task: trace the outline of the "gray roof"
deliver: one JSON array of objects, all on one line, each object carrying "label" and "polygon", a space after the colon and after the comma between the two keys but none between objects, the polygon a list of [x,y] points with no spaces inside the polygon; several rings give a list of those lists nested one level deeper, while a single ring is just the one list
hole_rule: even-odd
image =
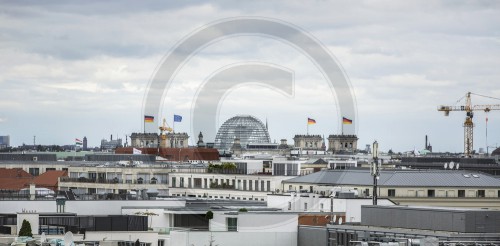
[{"label": "gray roof", "polygon": [[[478,172],[474,172],[462,170],[393,170],[389,171],[381,171],[378,186],[397,187],[495,187],[500,188],[500,179],[497,179],[490,175]],[[323,185],[331,186],[340,185],[346,185],[369,186],[373,185],[373,178],[368,170],[351,170],[326,170],[303,176],[283,181],[284,184],[289,183],[297,183]]]}]

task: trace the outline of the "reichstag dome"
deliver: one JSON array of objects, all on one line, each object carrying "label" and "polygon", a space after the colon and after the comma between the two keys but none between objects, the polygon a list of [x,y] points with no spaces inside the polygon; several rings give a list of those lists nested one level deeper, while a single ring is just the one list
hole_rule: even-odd
[{"label": "reichstag dome", "polygon": [[239,138],[242,148],[246,148],[247,144],[252,143],[270,143],[270,137],[266,127],[260,120],[252,116],[248,115],[240,115],[231,118],[224,122],[218,131],[216,135],[214,147],[220,151],[229,151],[233,144],[235,138]]}]

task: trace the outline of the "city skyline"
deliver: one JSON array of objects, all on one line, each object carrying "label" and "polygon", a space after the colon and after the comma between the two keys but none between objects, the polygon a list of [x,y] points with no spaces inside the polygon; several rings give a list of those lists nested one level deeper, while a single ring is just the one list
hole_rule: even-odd
[{"label": "city skyline", "polygon": [[[424,148],[424,136],[428,135],[434,151],[463,152],[463,113],[452,112],[447,118],[437,111],[438,105],[453,105],[469,91],[500,98],[499,78],[500,52],[498,26],[500,22],[500,3],[491,1],[469,2],[434,1],[425,3],[416,1],[405,2],[389,1],[370,3],[313,2],[307,5],[299,1],[280,3],[235,3],[223,1],[208,4],[197,2],[166,4],[154,1],[147,4],[109,2],[80,3],[1,3],[0,28],[2,35],[0,74],[0,135],[10,135],[11,145],[32,144],[33,136],[37,135],[37,143],[65,145],[86,135],[90,146],[97,146],[102,138],[107,138],[112,134],[123,139],[133,132],[141,132],[143,125],[142,105],[146,88],[162,59],[182,38],[206,24],[225,18],[252,16],[277,19],[296,25],[318,39],[335,56],[349,78],[357,103],[359,148],[378,140],[382,150],[406,151]],[[315,119],[317,123],[309,128],[309,134],[339,134],[341,118],[327,84],[314,64],[300,52],[279,40],[264,37],[236,36],[215,42],[200,50],[177,74],[173,85],[165,99],[161,117],[153,123],[160,126],[163,116],[170,125],[174,114],[183,115],[183,122],[175,125],[177,132],[188,132],[191,137],[190,145],[195,145],[197,133],[190,133],[191,102],[200,84],[221,67],[240,62],[255,61],[278,64],[294,71],[295,87],[293,97],[288,97],[259,85],[239,87],[227,94],[219,110],[218,126],[235,115],[248,114],[268,122],[272,142],[285,138],[291,143],[294,134],[306,134],[307,118]],[[474,149],[485,148],[485,113],[477,112],[475,119]],[[489,146],[500,144],[500,112],[489,112]],[[473,104],[499,104],[498,100],[473,97]]]}]

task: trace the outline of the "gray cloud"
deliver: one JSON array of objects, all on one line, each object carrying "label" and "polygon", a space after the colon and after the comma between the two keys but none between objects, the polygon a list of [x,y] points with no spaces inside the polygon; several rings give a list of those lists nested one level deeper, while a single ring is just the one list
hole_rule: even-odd
[{"label": "gray cloud", "polygon": [[[10,134],[13,144],[29,143],[34,134],[41,143],[67,144],[76,136],[87,135],[92,145],[97,145],[100,139],[111,134],[123,136],[142,127],[141,106],[144,90],[162,57],[184,36],[206,24],[222,18],[242,16],[259,16],[279,19],[299,26],[319,39],[336,56],[349,76],[357,96],[359,121],[359,134],[362,144],[378,139],[383,149],[392,148],[399,151],[422,148],[422,136],[428,133],[436,150],[461,151],[463,114],[453,114],[447,119],[436,111],[437,105],[454,103],[468,91],[499,97],[500,35],[500,1],[377,1],[336,2],[326,1],[248,2],[218,1],[211,3],[192,1],[173,2],[101,1],[70,2],[62,1],[5,1],[0,4],[0,105],[2,129],[1,134]],[[334,102],[325,93],[326,84],[316,68],[302,54],[282,43],[262,37],[235,37],[212,44],[192,58],[179,73],[171,95],[165,95],[164,116],[168,118],[175,112],[188,116],[192,99],[198,85],[213,72],[228,64],[250,60],[275,63],[296,70],[296,95],[292,100],[262,88],[250,87],[230,93],[221,109],[220,119],[224,120],[238,113],[253,114],[262,119],[269,118],[272,139],[292,138],[295,133],[305,133],[304,117],[315,117],[318,122],[310,131],[327,135],[339,131],[337,110]],[[477,113],[476,147],[484,147],[484,113]],[[490,136],[500,136],[500,130],[494,126],[500,119],[498,112],[491,112],[489,134],[492,145],[500,141]],[[476,103],[499,103],[474,97]],[[189,126],[181,124],[175,128],[188,131]]]}]

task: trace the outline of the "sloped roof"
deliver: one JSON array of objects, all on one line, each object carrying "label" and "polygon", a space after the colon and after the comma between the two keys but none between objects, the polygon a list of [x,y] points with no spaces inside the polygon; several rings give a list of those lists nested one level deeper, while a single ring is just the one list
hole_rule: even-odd
[{"label": "sloped roof", "polygon": [[[497,179],[487,174],[462,170],[395,170],[391,171],[381,171],[378,186],[399,187],[467,187],[500,187],[500,179]],[[373,177],[368,170],[325,170],[311,174],[283,181],[283,183],[303,183],[332,186],[339,185],[350,185],[369,186],[373,184]]]},{"label": "sloped roof", "polygon": [[67,171],[51,170],[50,170],[38,176],[33,179],[33,183],[38,187],[55,188],[57,188],[58,184],[58,178],[63,176],[67,176]]},{"label": "sloped roof", "polygon": [[27,177],[32,177],[32,175],[28,173],[21,168],[13,168],[9,169],[5,168],[0,168],[0,178],[6,178]]},{"label": "sloped roof", "polygon": [[11,190],[19,190],[26,187],[32,180],[32,175],[31,175],[20,168],[7,169],[5,168],[0,168],[0,189]]}]

